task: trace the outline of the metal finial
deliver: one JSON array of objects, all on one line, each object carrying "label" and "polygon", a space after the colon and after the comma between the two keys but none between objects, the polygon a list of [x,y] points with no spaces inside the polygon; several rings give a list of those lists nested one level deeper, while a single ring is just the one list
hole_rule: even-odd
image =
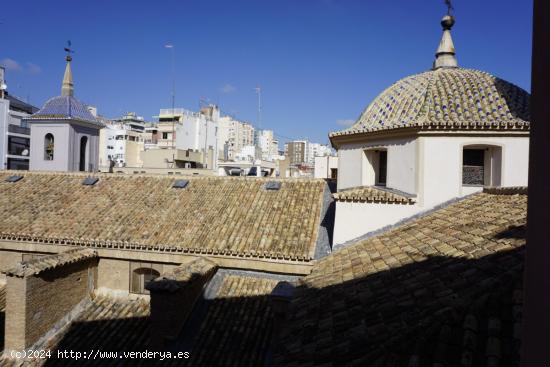
[{"label": "metal finial", "polygon": [[67,42],[67,47],[66,47],[63,49],[67,52],[66,61],[70,62],[71,61],[72,61],[71,53],[74,53],[74,50],[71,49],[71,42],[69,39]]},{"label": "metal finial", "polygon": [[447,14],[447,15],[451,16],[452,10],[454,10],[454,7],[452,5],[451,0],[444,0],[445,3],[448,9]]}]

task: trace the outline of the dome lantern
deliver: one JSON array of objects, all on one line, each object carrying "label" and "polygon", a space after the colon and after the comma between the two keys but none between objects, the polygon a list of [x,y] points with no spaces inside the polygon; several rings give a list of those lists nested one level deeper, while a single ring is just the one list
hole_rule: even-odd
[{"label": "dome lantern", "polygon": [[436,52],[434,64],[433,65],[433,69],[446,68],[454,68],[458,67],[458,64],[454,44],[451,35],[451,30],[455,22],[455,18],[448,14],[442,18],[441,23],[443,30],[443,34],[438,48]]}]

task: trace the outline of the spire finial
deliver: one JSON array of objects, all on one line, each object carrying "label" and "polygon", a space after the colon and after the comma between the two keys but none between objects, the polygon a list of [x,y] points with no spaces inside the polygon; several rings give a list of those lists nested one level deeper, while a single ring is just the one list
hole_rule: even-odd
[{"label": "spire finial", "polygon": [[450,0],[444,0],[448,8],[447,14],[441,19],[441,24],[443,28],[443,34],[438,48],[436,52],[436,56],[433,67],[434,69],[443,68],[458,67],[455,49],[453,41],[451,35],[451,30],[455,22],[455,18],[450,14],[453,8]]},{"label": "spire finial", "polygon": [[63,80],[61,94],[63,96],[74,96],[74,88],[71,68],[70,64],[72,60],[71,53],[75,53],[71,48],[71,41],[68,41],[67,44],[68,46],[63,49],[67,52],[66,61],[67,62]]}]

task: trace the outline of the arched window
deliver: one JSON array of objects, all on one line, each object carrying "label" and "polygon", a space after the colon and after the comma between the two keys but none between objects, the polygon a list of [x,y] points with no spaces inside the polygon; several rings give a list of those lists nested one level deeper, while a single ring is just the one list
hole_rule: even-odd
[{"label": "arched window", "polygon": [[87,145],[88,139],[86,136],[82,136],[80,140],[80,155],[79,170],[82,171],[86,171],[86,159]]},{"label": "arched window", "polygon": [[145,287],[149,282],[160,276],[160,272],[152,268],[148,268],[140,267],[142,268],[135,269],[132,273],[131,278],[132,276],[131,283],[131,292],[141,294],[149,294],[149,291]]},{"label": "arched window", "polygon": [[50,161],[54,159],[54,138],[53,134],[49,133],[48,132],[45,136],[44,141],[44,160],[48,160]]}]

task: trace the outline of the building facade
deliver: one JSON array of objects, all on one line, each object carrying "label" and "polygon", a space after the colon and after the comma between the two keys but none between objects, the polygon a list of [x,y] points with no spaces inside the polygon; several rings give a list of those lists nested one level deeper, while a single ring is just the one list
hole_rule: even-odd
[{"label": "building facade", "polygon": [[4,68],[0,67],[0,165],[1,169],[8,169],[29,170],[30,140],[30,130],[26,123],[23,119],[36,112],[37,108],[9,94],[7,90],[7,85],[4,78],[5,72]]}]

